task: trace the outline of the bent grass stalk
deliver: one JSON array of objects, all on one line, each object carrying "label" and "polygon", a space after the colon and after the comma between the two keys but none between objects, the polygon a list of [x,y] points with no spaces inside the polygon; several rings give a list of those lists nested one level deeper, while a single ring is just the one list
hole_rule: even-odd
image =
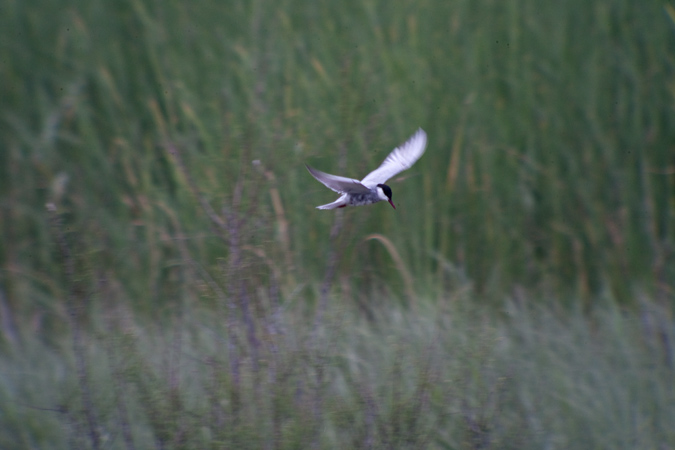
[{"label": "bent grass stalk", "polygon": [[407,297],[412,307],[417,308],[416,301],[415,303],[416,296],[413,285],[413,281],[412,277],[395,246],[389,239],[382,235],[376,233],[367,236],[363,239],[363,243],[370,240],[375,240],[381,243],[385,248],[394,262],[403,280]]}]

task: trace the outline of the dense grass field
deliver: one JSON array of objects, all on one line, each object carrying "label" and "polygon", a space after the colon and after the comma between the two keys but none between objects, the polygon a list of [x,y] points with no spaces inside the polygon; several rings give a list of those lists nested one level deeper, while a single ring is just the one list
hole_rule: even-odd
[{"label": "dense grass field", "polygon": [[[293,307],[258,323],[255,339],[250,340],[244,323],[234,323],[197,308],[186,308],[174,321],[158,323],[131,319],[119,306],[95,315],[102,321],[75,352],[68,337],[43,341],[30,336],[24,339],[21,354],[3,357],[0,396],[2,428],[1,448],[187,448],[332,448],[539,449],[546,448],[669,449],[675,441],[675,391],[672,365],[665,360],[663,343],[675,344],[672,321],[667,335],[662,335],[609,303],[589,316],[581,312],[507,304],[498,319],[492,311],[479,310],[468,297],[414,313],[400,308],[381,309],[369,319],[354,309],[330,305],[318,330]],[[653,322],[661,311],[652,311]]]},{"label": "dense grass field", "polygon": [[[669,3],[631,0],[540,2],[534,0],[372,1],[158,1],[146,0],[45,2],[5,0],[0,9],[0,448],[561,448],[674,448],[675,264],[675,7]],[[411,169],[390,181],[397,210],[384,203],[337,211],[313,209],[336,198],[305,171],[304,164],[360,179],[420,126],[429,134],[427,154]]]}]

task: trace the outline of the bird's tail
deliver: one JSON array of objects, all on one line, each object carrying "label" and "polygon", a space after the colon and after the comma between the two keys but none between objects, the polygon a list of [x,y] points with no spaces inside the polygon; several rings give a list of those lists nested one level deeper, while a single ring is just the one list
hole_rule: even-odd
[{"label": "bird's tail", "polygon": [[316,207],[317,209],[328,210],[344,207],[348,204],[347,203],[344,198],[339,198],[339,199],[333,202],[328,204],[322,205]]}]

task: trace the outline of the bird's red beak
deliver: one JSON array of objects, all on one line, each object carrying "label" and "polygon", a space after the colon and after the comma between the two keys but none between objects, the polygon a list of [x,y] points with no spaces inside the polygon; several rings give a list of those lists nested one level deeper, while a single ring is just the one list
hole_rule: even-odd
[{"label": "bird's red beak", "polygon": [[388,199],[389,202],[394,209],[396,209],[396,208],[391,199]]}]

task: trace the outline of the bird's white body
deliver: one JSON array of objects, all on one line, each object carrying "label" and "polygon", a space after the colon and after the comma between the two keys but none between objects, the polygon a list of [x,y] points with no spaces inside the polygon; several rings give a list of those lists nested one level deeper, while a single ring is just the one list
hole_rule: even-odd
[{"label": "bird's white body", "polygon": [[317,209],[334,209],[349,206],[362,206],[386,200],[395,208],[391,199],[392,195],[391,190],[385,183],[389,179],[400,172],[409,168],[420,158],[426,149],[427,135],[421,128],[406,142],[392,151],[378,168],[365,177],[361,181],[344,177],[328,174],[306,166],[311,175],[330,189],[341,194],[337,200],[331,203],[318,206]]},{"label": "bird's white body", "polygon": [[368,193],[342,194],[335,202],[315,207],[318,209],[333,209],[348,206],[362,206],[367,205],[381,201],[387,201],[389,200],[381,187],[375,187],[377,188]]}]

